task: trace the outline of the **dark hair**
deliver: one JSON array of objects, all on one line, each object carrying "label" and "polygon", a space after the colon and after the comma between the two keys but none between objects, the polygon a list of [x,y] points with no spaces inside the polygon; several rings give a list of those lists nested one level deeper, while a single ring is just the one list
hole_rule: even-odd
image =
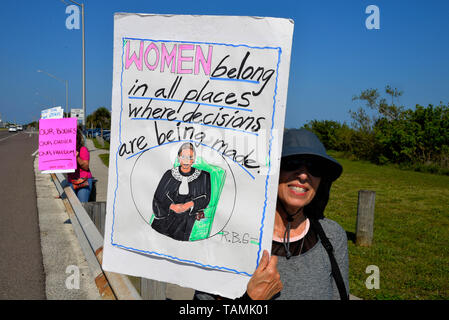
[{"label": "dark hair", "polygon": [[322,177],[317,191],[314,197],[310,203],[304,207],[303,211],[305,216],[309,218],[316,219],[320,219],[324,218],[324,212],[328,202],[330,194],[330,190],[332,185],[332,181],[327,177]]},{"label": "dark hair", "polygon": [[192,143],[188,142],[187,142],[183,144],[182,144],[178,151],[178,156],[180,156],[183,150],[188,149],[192,150],[195,156],[195,153],[196,155],[195,149]]},{"label": "dark hair", "polygon": [[78,151],[79,152],[81,147],[85,145],[84,144],[82,131],[79,126],[77,129],[76,142],[76,151]]}]

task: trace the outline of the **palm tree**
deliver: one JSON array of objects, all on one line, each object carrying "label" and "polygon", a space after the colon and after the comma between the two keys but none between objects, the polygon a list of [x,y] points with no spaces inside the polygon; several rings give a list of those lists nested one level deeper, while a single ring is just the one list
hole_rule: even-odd
[{"label": "palm tree", "polygon": [[93,129],[95,125],[96,128],[96,124],[94,122],[94,118],[93,114],[91,114],[87,116],[86,121],[86,127],[90,127],[90,129]]},{"label": "palm tree", "polygon": [[103,129],[110,129],[111,121],[111,114],[109,110],[104,107],[100,107],[85,119],[88,127],[94,128],[100,127],[101,129],[101,136],[103,136]]}]

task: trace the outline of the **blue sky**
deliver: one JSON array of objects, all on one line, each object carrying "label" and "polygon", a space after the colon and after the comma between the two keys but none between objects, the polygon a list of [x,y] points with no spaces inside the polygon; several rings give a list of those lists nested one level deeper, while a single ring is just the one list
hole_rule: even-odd
[{"label": "blue sky", "polygon": [[[407,107],[432,104],[449,103],[449,0],[373,0],[259,1],[210,1],[84,0],[86,21],[87,115],[100,106],[111,107],[112,73],[113,13],[118,12],[258,16],[292,18],[295,22],[285,127],[299,127],[313,119],[324,119],[350,122],[349,111],[358,107],[351,98],[366,88],[377,88],[381,90],[388,84],[405,91],[399,102]],[[69,81],[69,105],[73,108],[82,108],[81,30],[69,30],[64,26],[68,15],[64,12],[66,7],[60,0],[23,1],[3,1],[0,13],[0,33],[2,41],[0,53],[0,113],[3,120],[27,123],[39,118],[41,110],[55,104],[65,107],[65,84],[36,71],[40,69]],[[368,30],[365,26],[366,15],[365,8],[372,4],[380,8],[380,30]]]}]

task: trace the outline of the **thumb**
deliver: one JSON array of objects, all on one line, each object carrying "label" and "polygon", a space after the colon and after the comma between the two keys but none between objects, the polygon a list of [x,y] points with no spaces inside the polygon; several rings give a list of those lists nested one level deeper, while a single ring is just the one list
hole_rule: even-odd
[{"label": "thumb", "polygon": [[272,255],[269,261],[267,268],[271,268],[275,269],[278,261],[278,257],[274,255]]},{"label": "thumb", "polygon": [[260,260],[258,268],[257,267],[256,272],[259,271],[261,271],[265,269],[269,263],[269,255],[267,250],[264,250],[263,253],[261,260]]}]

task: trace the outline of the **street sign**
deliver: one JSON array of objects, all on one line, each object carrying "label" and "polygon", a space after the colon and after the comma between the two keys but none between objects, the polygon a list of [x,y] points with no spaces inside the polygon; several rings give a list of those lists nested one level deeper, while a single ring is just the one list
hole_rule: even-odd
[{"label": "street sign", "polygon": [[84,113],[83,109],[71,109],[71,115],[69,115],[73,118],[77,118],[78,119],[78,123],[82,122],[84,118]]}]

